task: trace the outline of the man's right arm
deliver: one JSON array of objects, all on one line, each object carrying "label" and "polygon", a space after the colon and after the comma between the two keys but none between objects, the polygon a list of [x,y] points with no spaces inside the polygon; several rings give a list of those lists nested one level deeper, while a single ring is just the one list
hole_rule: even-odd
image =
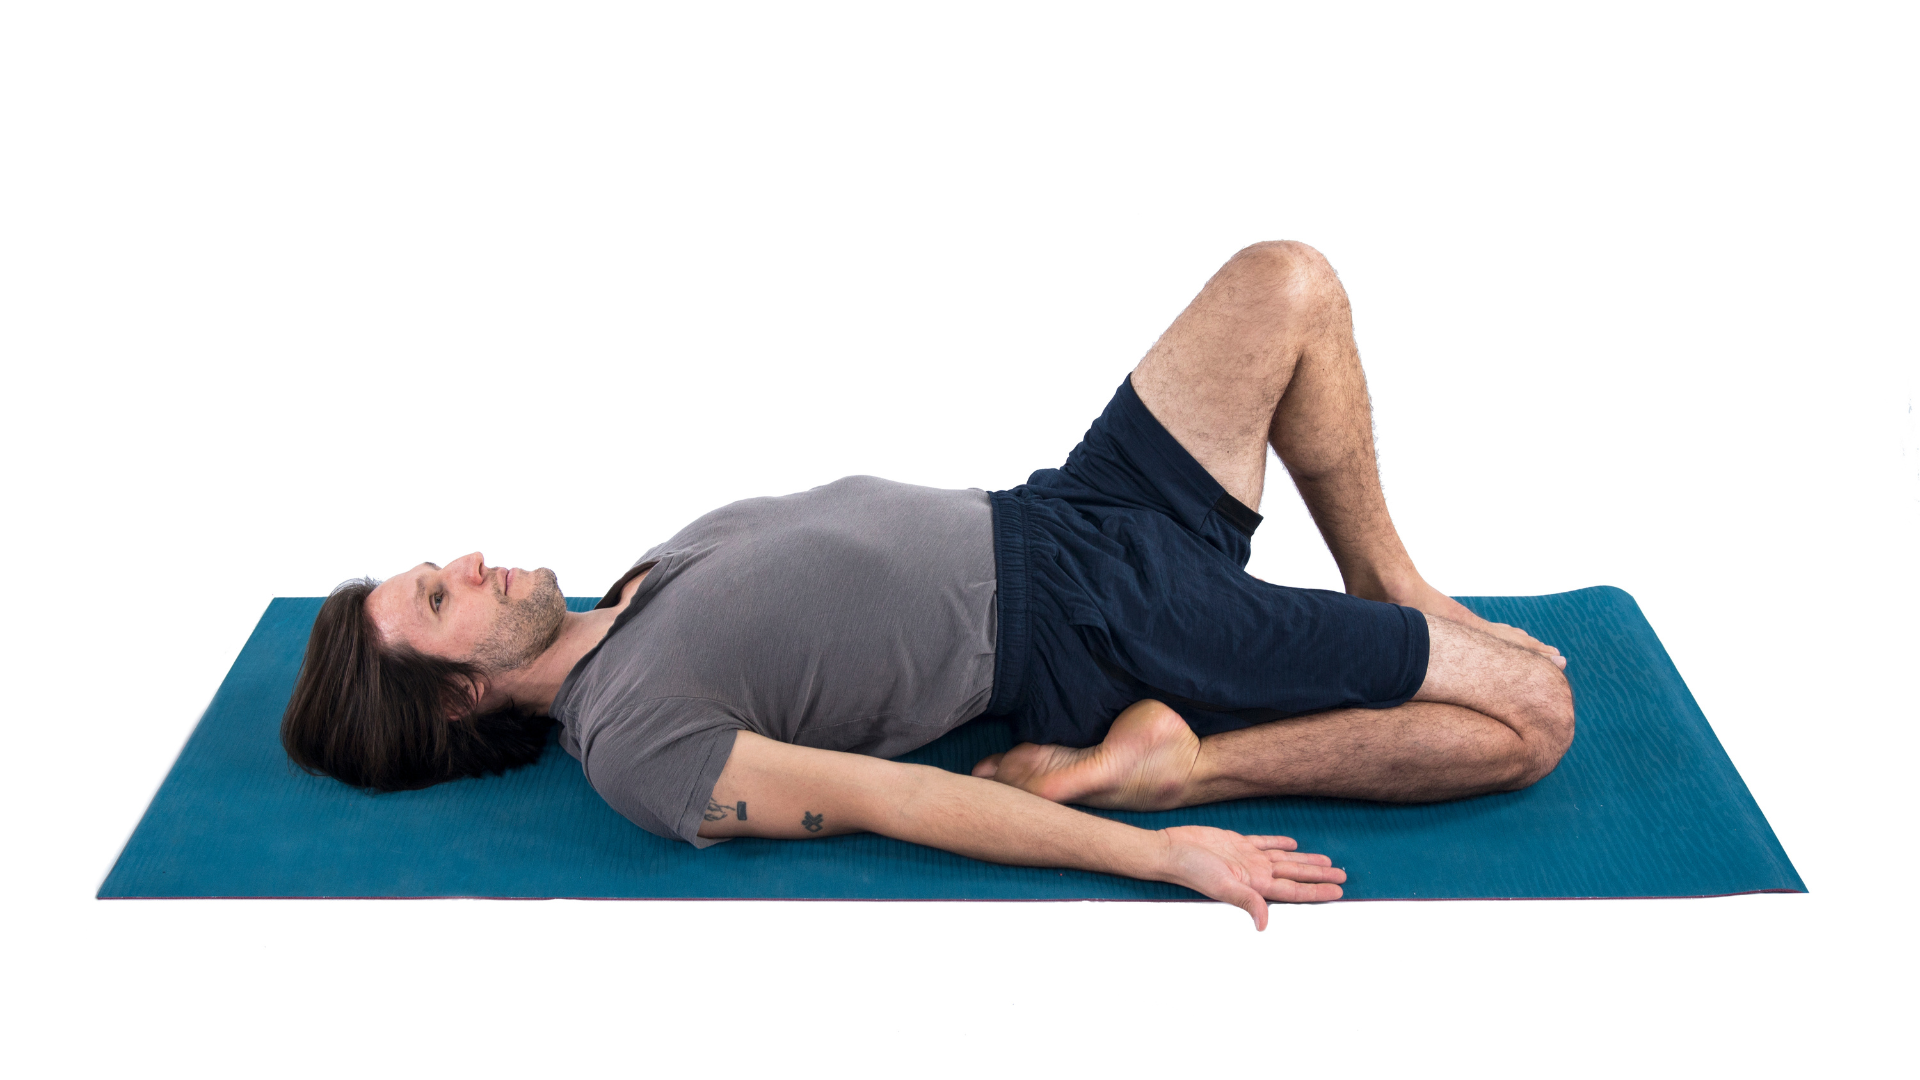
[{"label": "man's right arm", "polygon": [[1080,812],[990,780],[855,754],[789,745],[741,730],[713,792],[701,837],[753,836],[798,839],[864,830],[997,863],[1089,870],[1178,884],[1247,910],[1261,930],[1266,926],[1266,901],[1320,901],[1338,899],[1346,875],[1323,856],[1298,853],[1289,837],[1246,837],[1226,830],[1189,826],[1150,831]]}]

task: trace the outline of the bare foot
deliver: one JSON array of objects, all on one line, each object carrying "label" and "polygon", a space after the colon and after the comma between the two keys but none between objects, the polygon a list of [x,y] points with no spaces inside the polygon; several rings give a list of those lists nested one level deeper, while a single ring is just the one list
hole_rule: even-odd
[{"label": "bare foot", "polygon": [[1150,699],[1137,702],[1119,714],[1101,745],[1082,749],[1026,743],[982,760],[972,769],[973,776],[993,779],[1061,803],[1073,803],[1109,809],[1160,810],[1183,805],[1182,797],[1199,757],[1200,742],[1179,714],[1162,703]]},{"label": "bare foot", "polygon": [[1447,619],[1494,636],[1509,643],[1541,654],[1553,660],[1563,670],[1566,666],[1566,659],[1557,648],[1540,642],[1523,630],[1504,623],[1494,623],[1482,618],[1422,580],[1417,580],[1416,586],[1402,590],[1388,590],[1386,595],[1368,598],[1381,599],[1411,607],[1433,616]]}]

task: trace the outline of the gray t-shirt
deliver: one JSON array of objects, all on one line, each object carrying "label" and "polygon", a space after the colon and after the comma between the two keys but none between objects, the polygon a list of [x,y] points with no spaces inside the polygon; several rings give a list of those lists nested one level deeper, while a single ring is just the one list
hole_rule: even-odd
[{"label": "gray t-shirt", "polygon": [[606,638],[574,667],[551,705],[566,749],[582,762],[588,781],[615,809],[650,832],[708,846],[697,834],[709,797],[740,729],[792,744],[891,757],[922,746],[984,711],[992,689],[996,624],[996,583],[990,503],[981,489],[941,490],[855,475],[804,493],[736,502],[703,516],[642,557],[629,574],[652,567]]}]

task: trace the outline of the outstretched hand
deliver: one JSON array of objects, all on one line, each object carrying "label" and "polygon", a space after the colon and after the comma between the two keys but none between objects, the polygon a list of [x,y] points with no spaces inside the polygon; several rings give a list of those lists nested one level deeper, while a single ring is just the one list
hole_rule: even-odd
[{"label": "outstretched hand", "polygon": [[1247,836],[1226,830],[1202,826],[1181,826],[1160,830],[1168,843],[1167,857],[1171,880],[1212,898],[1243,908],[1253,917],[1257,930],[1265,930],[1268,921],[1267,902],[1315,902],[1339,899],[1346,874],[1323,855],[1298,852],[1295,840],[1282,836]]}]

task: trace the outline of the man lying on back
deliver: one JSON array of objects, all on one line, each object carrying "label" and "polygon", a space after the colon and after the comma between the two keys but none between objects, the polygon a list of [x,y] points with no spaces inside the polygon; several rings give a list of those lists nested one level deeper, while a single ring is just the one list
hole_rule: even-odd
[{"label": "man lying on back", "polygon": [[[745,500],[709,513],[645,554],[590,613],[569,613],[552,571],[487,567],[479,553],[337,588],[320,611],[281,731],[297,764],[373,790],[401,790],[515,767],[537,758],[552,722],[599,794],[641,828],[703,846],[737,835],[799,839],[866,830],[995,862],[1093,870],[1180,884],[1246,909],[1263,929],[1267,902],[1337,899],[1345,873],[1286,839],[1188,825],[1150,832],[1063,806],[1163,809],[1258,795],[1312,795],[1431,802],[1528,786],[1554,768],[1573,737],[1573,707],[1559,652],[1513,627],[1485,622],[1429,585],[1413,567],[1387,512],[1375,465],[1369,402],[1345,293],[1332,269],[1313,248],[1281,241],[1243,249],[1219,271],[1140,362],[1065,462],[1008,491],[938,490],[854,476],[797,495]],[[1287,468],[1338,564],[1347,592],[1282,588],[1245,573],[1270,444]],[[979,715],[1007,716],[1021,744],[962,775],[890,761]]]}]

